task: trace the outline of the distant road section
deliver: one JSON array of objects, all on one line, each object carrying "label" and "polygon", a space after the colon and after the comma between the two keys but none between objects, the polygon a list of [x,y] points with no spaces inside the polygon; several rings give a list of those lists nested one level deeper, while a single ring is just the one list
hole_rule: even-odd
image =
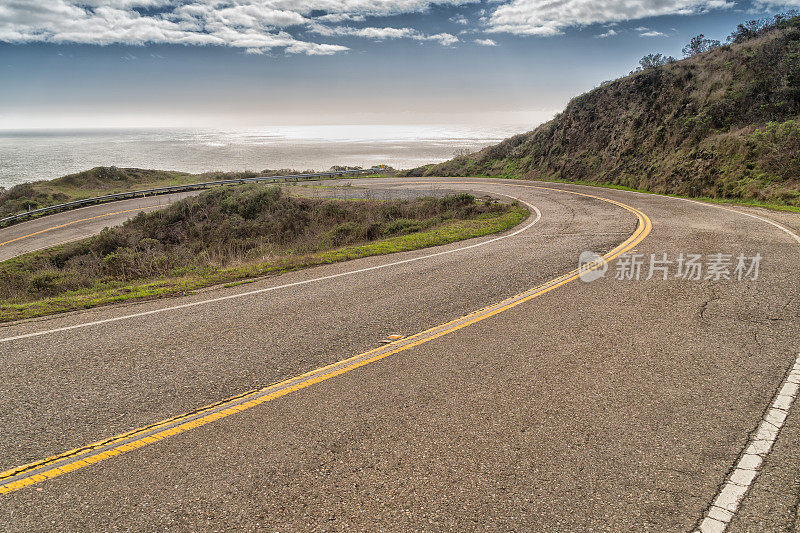
[{"label": "distant road section", "polygon": [[95,235],[104,228],[118,225],[131,218],[141,211],[149,211],[164,207],[182,198],[198,194],[202,191],[192,191],[166,195],[138,198],[95,205],[42,217],[0,229],[0,261],[5,260],[29,252],[77,240]]}]

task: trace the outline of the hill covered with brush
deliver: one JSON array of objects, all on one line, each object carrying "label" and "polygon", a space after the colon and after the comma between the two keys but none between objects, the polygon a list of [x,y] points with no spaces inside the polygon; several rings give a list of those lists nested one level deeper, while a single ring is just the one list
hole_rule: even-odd
[{"label": "hill covered with brush", "polygon": [[741,24],[724,45],[707,40],[708,45],[685,50],[690,57],[680,61],[651,55],[643,59],[642,67],[628,76],[605,84],[572,100],[561,114],[530,132],[514,136],[494,146],[436,165],[430,165],[405,172],[409,175],[472,176],[476,175],[565,180],[619,185],[661,193],[761,201],[800,207],[800,16],[793,15]]}]

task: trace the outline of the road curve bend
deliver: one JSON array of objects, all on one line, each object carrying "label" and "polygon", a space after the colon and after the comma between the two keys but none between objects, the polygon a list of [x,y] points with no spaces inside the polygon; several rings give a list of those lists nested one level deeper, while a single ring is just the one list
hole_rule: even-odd
[{"label": "road curve bend", "polygon": [[[737,485],[736,473],[771,409],[785,407],[798,350],[800,276],[796,270],[800,216],[741,208],[723,208],[652,195],[523,181],[403,178],[358,181],[366,187],[453,189],[510,196],[537,208],[525,225],[506,234],[436,248],[307,269],[237,287],[215,289],[178,299],[96,309],[0,326],[0,352],[5,398],[0,410],[4,430],[0,436],[0,509],[8,530],[151,529],[488,529],[689,531],[693,529],[768,530],[793,526],[800,465],[792,446],[800,436],[796,411],[787,408],[778,432],[732,512],[721,513],[726,486]],[[614,279],[622,253],[675,259],[681,255],[759,254],[763,259],[757,280],[664,278]],[[45,225],[17,236],[0,229],[0,240],[38,247],[79,237],[74,230],[93,216],[125,217],[121,204],[107,204],[100,213],[88,209],[64,227],[26,236],[73,220],[36,220]],[[589,283],[579,279],[578,256],[589,249],[608,261],[606,276]],[[394,333],[404,338],[383,344]]]}]

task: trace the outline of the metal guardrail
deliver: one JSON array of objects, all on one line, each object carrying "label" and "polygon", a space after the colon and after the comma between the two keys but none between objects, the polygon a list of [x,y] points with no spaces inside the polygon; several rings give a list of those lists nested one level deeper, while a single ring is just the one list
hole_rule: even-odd
[{"label": "metal guardrail", "polygon": [[242,184],[246,183],[272,181],[283,181],[329,177],[370,174],[382,171],[378,166],[370,169],[313,173],[278,176],[243,178],[205,182],[192,184],[146,189],[107,195],[79,200],[45,207],[14,215],[0,219],[0,226],[4,226],[39,215],[105,202],[132,198],[204,189],[216,186]]}]

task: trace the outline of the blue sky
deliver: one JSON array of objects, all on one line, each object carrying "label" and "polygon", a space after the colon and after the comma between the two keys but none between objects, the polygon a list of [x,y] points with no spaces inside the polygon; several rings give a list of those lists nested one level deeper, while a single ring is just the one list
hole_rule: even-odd
[{"label": "blue sky", "polygon": [[726,0],[505,0],[493,1],[445,0],[93,0],[0,0],[0,129],[163,126],[232,127],[307,124],[458,124],[515,130],[531,128],[559,111],[570,98],[633,69],[642,55],[655,51],[679,57],[682,46],[696,33],[723,40],[740,22],[800,6],[800,0],[745,2]]}]

